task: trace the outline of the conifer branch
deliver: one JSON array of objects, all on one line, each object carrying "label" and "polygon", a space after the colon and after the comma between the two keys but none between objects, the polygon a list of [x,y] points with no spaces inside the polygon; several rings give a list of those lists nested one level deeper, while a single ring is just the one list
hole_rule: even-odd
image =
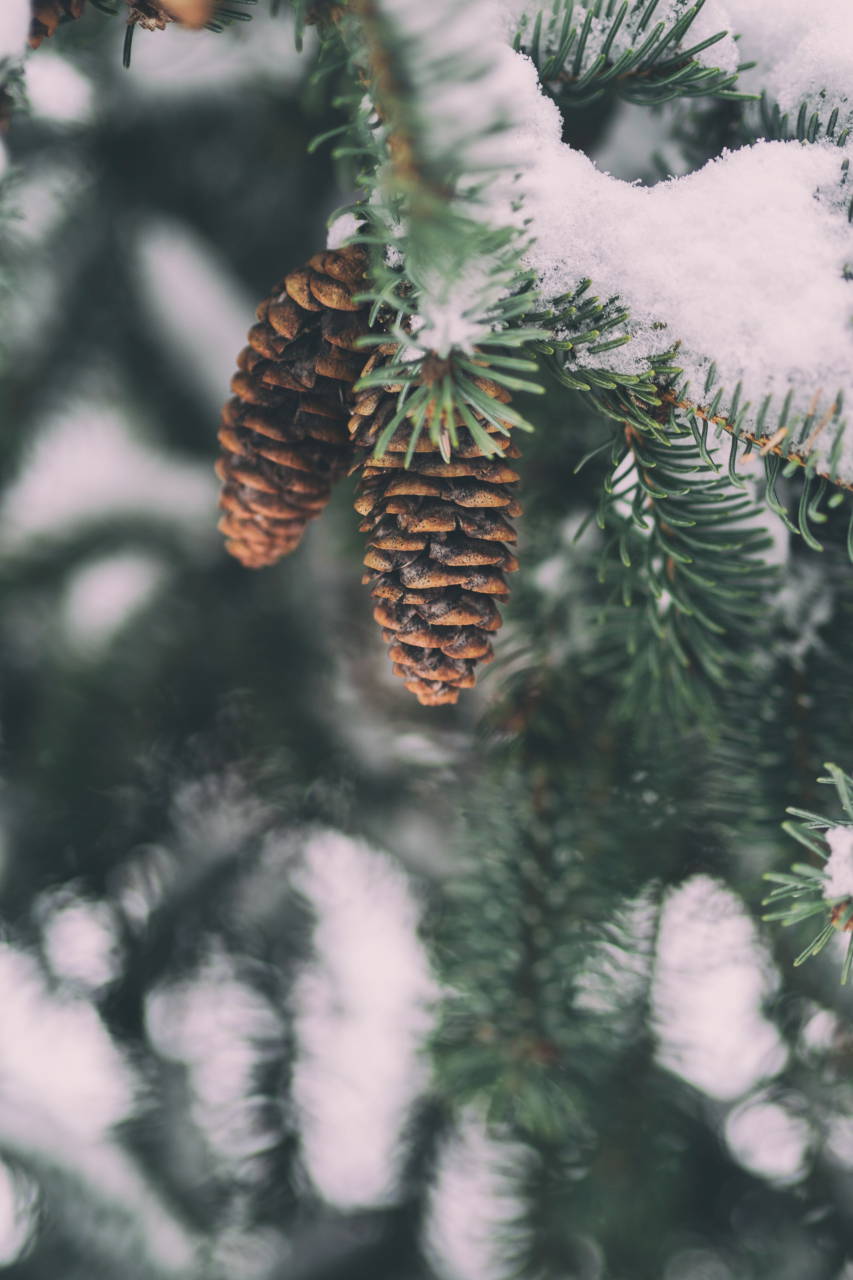
[{"label": "conifer branch", "polygon": [[725,689],[736,675],[744,675],[749,669],[747,638],[753,638],[769,576],[761,555],[770,542],[756,521],[756,509],[748,497],[729,482],[704,438],[683,428],[658,436],[645,435],[628,422],[614,441],[611,475],[604,488],[597,521],[607,537],[600,573],[602,582],[615,581],[615,589],[603,617],[602,643],[591,665],[605,668],[623,663],[626,649],[629,661],[624,676],[624,712],[652,705],[685,721],[708,708],[712,691]]},{"label": "conifer branch", "polygon": [[[572,770],[585,778],[582,786],[574,775],[567,804],[567,779],[533,751],[521,771],[503,770],[471,807],[470,852],[457,877],[449,883],[433,927],[437,963],[446,991],[432,1045],[438,1086],[457,1105],[479,1100],[489,1122],[507,1126],[514,1136],[532,1145],[576,1143],[588,1129],[587,1094],[591,1077],[634,1036],[630,1013],[619,1003],[637,997],[632,983],[646,981],[651,960],[646,934],[628,909],[614,911],[614,903],[643,881],[641,867],[632,886],[612,884],[599,829],[588,825],[589,814],[580,797],[608,795],[601,756],[583,757]],[[596,987],[599,998],[585,1002],[586,983]],[[603,1010],[618,1005],[621,1016],[612,1020]],[[620,840],[616,823],[606,839]]]},{"label": "conifer branch", "polygon": [[725,38],[725,30],[702,40],[692,40],[690,30],[706,0],[682,7],[682,11],[670,20],[654,20],[658,0],[560,0],[549,9],[538,12],[534,21],[525,20],[513,45],[530,56],[539,70],[540,78],[564,109],[586,107],[607,94],[648,107],[682,97],[712,96],[724,99],[744,99],[752,96],[735,89],[740,67],[730,73],[699,59],[699,55]]},{"label": "conifer branch", "polygon": [[584,912],[580,899],[587,894],[581,856],[566,846],[557,849],[548,841],[542,815],[530,814],[531,800],[516,787],[511,810],[506,795],[499,801],[503,822],[490,824],[489,846],[449,887],[439,926],[437,957],[448,992],[441,1010],[433,1048],[439,1087],[458,1104],[478,1097],[483,1103],[490,1123],[508,1124],[516,1133],[548,1139],[563,1139],[583,1126],[582,1105],[576,1094],[576,1070],[584,1036],[582,1016],[567,1018],[575,975],[588,945],[591,901]]},{"label": "conifer branch", "polygon": [[[484,191],[506,168],[507,162],[491,151],[492,142],[510,127],[508,109],[497,94],[473,123],[449,118],[442,100],[460,83],[479,87],[493,71],[472,38],[472,22],[449,4],[428,15],[409,0],[355,0],[351,19],[341,26],[359,79],[368,87],[374,115],[359,101],[355,106],[352,148],[367,156],[366,199],[352,209],[361,227],[354,239],[372,249],[371,281],[365,295],[395,346],[384,341],[386,361],[358,385],[397,385],[401,419],[423,423],[436,441],[459,419],[467,423],[484,408],[476,380],[484,376],[505,389],[539,391],[535,363],[515,353],[544,332],[527,321],[535,300],[530,275],[522,269],[523,235],[519,227],[491,225],[483,200]],[[517,425],[528,425],[511,409],[506,414]]]},{"label": "conifer branch", "polygon": [[[648,358],[638,372],[630,374],[595,365],[594,356],[631,342],[631,316],[615,297],[602,302],[589,292],[590,280],[583,280],[574,292],[556,303],[552,337],[536,344],[558,380],[568,387],[587,394],[599,413],[661,443],[688,430],[700,445],[701,463],[713,471],[708,450],[709,429],[730,435],[732,442],[727,469],[732,483],[741,483],[736,467],[740,445],[746,455],[754,449],[764,464],[766,483],[764,498],[768,506],[814,550],[822,550],[811,526],[826,522],[824,507],[835,508],[853,491],[853,483],[838,474],[847,425],[840,391],[826,405],[815,398],[807,414],[792,413],[793,390],[774,411],[772,395],[765,396],[757,410],[744,400],[740,383],[729,395],[717,383],[716,365],[709,368],[701,401],[679,385],[678,347]],[[802,473],[802,486],[796,511],[790,512],[777,493],[778,479]],[[851,502],[847,549],[853,561],[853,506]]]},{"label": "conifer branch", "polygon": [[[730,435],[729,475],[737,481],[738,442],[744,446],[742,457],[748,457],[754,448],[763,463],[766,483],[763,496],[768,506],[815,551],[824,549],[813,532],[813,525],[825,523],[828,516],[822,507],[835,508],[846,500],[850,508],[847,543],[849,557],[853,561],[853,504],[846,495],[853,493],[853,484],[836,475],[846,424],[842,417],[840,396],[823,414],[814,409],[797,424],[789,423],[790,395],[784,402],[772,429],[765,429],[772,398],[766,398],[750,430],[743,424],[748,406],[739,414],[740,387],[729,400],[730,408],[725,416],[714,411],[721,398],[719,391],[706,409],[670,388],[661,393],[662,403],[671,406],[673,426],[686,419],[695,435],[700,432],[706,439],[709,424]],[[802,479],[796,511],[790,510],[777,493],[778,480],[797,475]],[[814,448],[828,436],[832,436],[828,468],[817,464]]]}]

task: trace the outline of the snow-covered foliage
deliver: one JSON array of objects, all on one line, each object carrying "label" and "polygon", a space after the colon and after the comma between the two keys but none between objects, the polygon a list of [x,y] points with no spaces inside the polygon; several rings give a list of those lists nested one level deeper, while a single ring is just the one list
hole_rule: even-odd
[{"label": "snow-covered foliage", "polygon": [[127,1056],[115,1043],[92,1003],[67,989],[51,986],[32,955],[7,943],[0,944],[0,1140],[4,1152],[21,1159],[25,1169],[56,1172],[58,1176],[71,1179],[81,1230],[97,1230],[103,1241],[119,1238],[156,1266],[156,1275],[185,1275],[195,1252],[195,1239],[176,1218],[121,1145],[117,1128],[139,1112],[144,1089]]},{"label": "snow-covered foliage", "polygon": [[263,994],[242,979],[231,957],[214,947],[194,973],[182,980],[161,986],[149,993],[146,1003],[146,1026],[150,1041],[161,1055],[185,1067],[193,1118],[212,1155],[222,1169],[237,1169],[247,1183],[264,1175],[264,1155],[279,1137],[274,1123],[264,1112],[263,1102],[257,1098],[256,1077],[265,1064],[279,1054],[283,1032],[278,1012]]},{"label": "snow-covered foliage", "polygon": [[301,1117],[306,1163],[310,1174],[326,1198],[340,1205],[382,1203],[389,1195],[388,1172],[396,1164],[395,1137],[424,1077],[424,1064],[419,1055],[430,1023],[429,1006],[437,992],[416,934],[420,910],[404,877],[389,859],[362,842],[325,830],[309,841],[297,883],[316,914],[314,937],[316,958],[304,971],[295,991],[297,1054],[294,1091]]},{"label": "snow-covered foliage", "polygon": [[[498,176],[510,179],[527,164],[524,119],[516,104],[538,99],[534,67],[512,51],[502,36],[492,0],[459,6],[446,0],[428,7],[411,0],[387,0],[381,5],[382,17],[393,32],[399,68],[378,81],[379,111],[395,136],[386,181],[379,184],[372,198],[375,206],[391,196],[382,214],[385,231],[396,242],[419,298],[412,350],[446,355],[453,347],[470,350],[494,331],[496,306],[514,284],[516,261],[512,257],[507,265],[494,238],[486,243],[480,233],[484,228],[505,229],[511,224],[503,214],[504,199],[492,193]],[[401,188],[415,191],[400,217],[394,197]],[[393,77],[406,83],[406,94],[394,100]],[[502,212],[496,221],[490,211],[496,197]]]},{"label": "snow-covered foliage", "polygon": [[[750,93],[764,93],[784,111],[795,115],[803,102],[825,121],[836,107],[848,124],[853,113],[853,27],[848,0],[701,0],[696,7],[688,0],[635,0],[621,18],[619,5],[606,5],[597,0],[558,0],[553,6],[538,0],[497,0],[504,30],[509,39],[519,30],[523,43],[530,39],[539,21],[544,53],[558,53],[557,40],[563,16],[568,16],[577,34],[571,53],[570,73],[573,80],[584,77],[603,55],[614,63],[649,39],[657,26],[669,30],[695,8],[696,12],[674,49],[697,50],[693,56],[700,65],[729,73],[739,72],[737,88]],[[579,57],[576,52],[582,30],[587,32]]]},{"label": "snow-covered foliage", "polygon": [[[801,413],[828,414],[839,390],[853,396],[853,298],[844,268],[853,257],[853,229],[847,217],[846,155],[833,145],[766,142],[724,156],[691,175],[649,188],[634,187],[600,172],[590,160],[553,137],[539,140],[538,161],[525,176],[525,209],[535,241],[526,259],[537,272],[545,299],[555,299],[588,276],[599,297],[619,296],[631,313],[625,327],[631,342],[586,360],[624,373],[637,373],[651,356],[678,344],[676,363],[683,369],[690,397],[699,402],[712,364],[719,382],[731,395],[740,381],[756,410],[766,395],[773,395],[778,410],[790,390]],[[819,459],[827,458],[834,442],[834,432],[816,433],[811,445]],[[849,446],[840,474],[853,477],[853,447]]]},{"label": "snow-covered foliage", "polygon": [[776,1030],[762,1013],[763,1004],[774,989],[776,977],[747,912],[731,892],[708,876],[697,874],[669,894],[661,921],[653,999],[659,1037],[658,1058],[663,1066],[687,1079],[691,1084],[717,1099],[736,1099],[784,1064],[786,1050]]},{"label": "snow-covered foliage", "polygon": [[[604,351],[571,352],[570,363],[631,376],[648,371],[650,361],[675,348],[679,394],[692,404],[708,405],[711,388],[721,391],[715,412],[741,416],[744,430],[774,429],[786,404],[788,443],[843,480],[853,480],[853,437],[843,443],[842,405],[853,400],[853,225],[850,220],[849,145],[838,146],[839,135],[813,143],[766,141],[717,157],[695,172],[645,189],[612,177],[562,140],[562,117],[553,98],[544,93],[533,60],[509,46],[514,31],[536,29],[538,8],[527,0],[486,0],[461,8],[444,0],[426,9],[408,0],[393,0],[381,6],[407,36],[417,101],[419,147],[427,157],[451,156],[455,178],[452,208],[485,233],[514,229],[519,265],[533,272],[543,301],[553,307],[587,278],[596,298],[619,300],[628,317],[606,337],[629,339]],[[689,49],[724,30],[727,37],[700,50],[696,57],[731,71],[744,50],[756,63],[747,87],[763,88],[786,110],[806,99],[827,110],[844,104],[853,68],[853,22],[842,0],[823,0],[825,24],[800,0],[774,5],[707,0],[682,38]],[[512,283],[506,271],[498,271],[475,237],[409,265],[419,301],[412,328],[420,351],[471,350],[498,327],[496,302]],[[587,33],[581,63],[572,67],[573,78],[606,54],[612,62],[658,27],[687,17],[685,0],[631,5],[608,44],[613,5],[561,5],[541,11],[547,21],[566,10]],[[463,70],[447,92],[438,82],[449,62]],[[417,213],[400,223],[403,254]],[[744,29],[744,49],[730,37]],[[470,254],[454,251],[467,242]]]},{"label": "snow-covered foliage", "polygon": [[[530,35],[542,14],[545,19],[541,27],[550,45],[545,51],[557,51],[553,32],[564,15],[570,15],[577,32],[587,29],[581,57],[572,64],[572,76],[580,79],[603,55],[615,63],[630,50],[635,50],[651,37],[656,28],[667,30],[686,17],[694,6],[693,0],[660,0],[655,6],[645,0],[632,4],[612,34],[619,6],[604,6],[594,0],[560,0],[553,6],[532,0],[498,0],[504,29],[511,38],[519,30],[523,38]],[[730,25],[718,11],[718,6],[705,4],[691,21],[679,46],[687,50],[703,44],[716,36],[724,37],[697,51],[696,58],[702,65],[730,72],[736,71],[740,58]],[[547,22],[553,13],[558,22]]]},{"label": "snow-covered foliage", "polygon": [[8,944],[0,944],[0,982],[4,995],[0,1010],[0,1088],[4,1104],[0,1110],[0,1130],[31,1126],[35,1132],[56,1136],[60,1126],[76,1142],[98,1142],[131,1113],[135,1105],[137,1086],[128,1064],[112,1041],[91,1003],[64,992],[52,992],[32,957]]}]

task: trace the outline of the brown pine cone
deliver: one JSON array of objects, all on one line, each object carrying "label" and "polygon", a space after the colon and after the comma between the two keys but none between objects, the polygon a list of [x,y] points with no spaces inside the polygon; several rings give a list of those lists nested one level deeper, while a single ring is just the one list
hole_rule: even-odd
[{"label": "brown pine cone", "polygon": [[242,350],[231,386],[235,396],[224,406],[219,437],[223,450],[216,469],[223,483],[220,505],[225,512],[218,526],[226,536],[226,549],[249,568],[269,566],[298,546],[308,521],[318,515],[328,502],[333,482],[347,471],[351,452],[347,429],[353,387],[366,359],[355,344],[367,331],[367,310],[352,298],[363,286],[367,255],[358,246],[317,253],[304,268],[289,273],[257,309],[258,323],[249,331],[249,346]]},{"label": "brown pine cone", "polygon": [[31,48],[38,48],[44,39],[53,35],[62,21],[76,19],[82,15],[85,5],[85,0],[31,0],[32,16],[28,43]]},{"label": "brown pine cone", "polygon": [[[364,517],[361,528],[368,536],[364,579],[377,601],[373,615],[382,627],[395,672],[424,705],[456,703],[461,689],[474,686],[476,664],[493,659],[490,635],[502,625],[496,603],[507,599],[508,589],[504,575],[519,566],[508,545],[517,541],[510,519],[522,512],[512,492],[519,476],[506,462],[520,454],[507,435],[478,415],[481,424],[501,451],[488,459],[466,428],[458,423],[458,446],[448,462],[425,430],[418,440],[408,469],[403,466],[412,428],[406,422],[395,431],[381,459],[371,456],[376,440],[396,409],[396,397],[389,391],[370,388],[359,394],[350,423],[350,434],[365,456],[355,509]],[[500,402],[507,403],[510,395],[489,379],[480,378],[479,387]]]}]

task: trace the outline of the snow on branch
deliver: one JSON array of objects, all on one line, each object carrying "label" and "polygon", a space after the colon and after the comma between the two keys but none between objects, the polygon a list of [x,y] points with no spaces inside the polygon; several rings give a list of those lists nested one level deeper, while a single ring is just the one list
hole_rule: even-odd
[{"label": "snow on branch", "polygon": [[849,151],[827,143],[763,142],[719,158],[695,173],[648,188],[634,187],[600,172],[588,158],[564,145],[556,133],[538,138],[537,157],[524,176],[525,208],[534,242],[525,259],[535,272],[545,299],[553,303],[589,277],[594,292],[605,299],[617,296],[629,314],[610,337],[631,339],[606,351],[576,347],[568,352],[569,364],[592,366],[631,376],[677,344],[675,362],[683,371],[684,393],[695,403],[707,402],[705,388],[715,383],[726,390],[717,407],[723,415],[731,408],[739,383],[742,423],[756,425],[771,396],[777,417],[788,398],[788,440],[846,482],[853,481],[853,438],[839,443],[841,404],[853,397],[853,294],[849,277],[853,254],[853,230],[849,218]]},{"label": "snow on branch", "polygon": [[[842,134],[813,143],[766,141],[720,156],[696,172],[646,189],[615,179],[562,141],[562,119],[556,101],[542,90],[534,60],[506,43],[525,16],[543,48],[541,13],[525,0],[481,0],[465,7],[443,0],[426,7],[412,0],[360,0],[356,8],[377,110],[372,132],[381,139],[377,177],[366,206],[371,238],[385,248],[375,297],[399,307],[398,339],[407,361],[482,348],[525,320],[542,324],[533,302],[517,297],[525,279],[533,279],[567,377],[576,387],[658,385],[675,377],[670,396],[678,412],[697,413],[843,484],[853,485],[853,437],[845,433],[844,408],[853,395],[853,231],[849,163],[853,142],[841,146]],[[740,0],[686,6],[682,0],[576,4],[561,0],[552,11],[582,22],[590,83],[608,74],[600,59],[618,60],[648,31],[663,26],[691,46],[697,66],[713,60],[734,74],[738,46],[713,37],[742,19]],[[759,3],[751,40],[766,50],[765,71],[796,43],[802,11],[790,0],[781,9],[785,38],[767,34],[771,6]],[[822,36],[792,89],[794,99],[821,80]],[[839,29],[839,59],[826,58],[827,84],[839,88],[850,37]],[[823,0],[828,15],[838,14],[832,0]]]},{"label": "snow on branch", "polygon": [[535,0],[502,0],[501,8],[509,36],[515,35],[514,43],[533,58],[544,81],[563,106],[583,106],[605,94],[614,94],[630,101],[648,104],[659,103],[678,97],[715,96],[741,96],[735,86],[739,67],[739,51],[725,23],[704,0],[620,0],[558,0],[547,8]]},{"label": "snow on branch", "polygon": [[824,870],[826,881],[823,889],[824,897],[829,901],[853,896],[853,828],[846,826],[827,827],[824,837],[831,851]]},{"label": "snow on branch", "polygon": [[785,112],[794,115],[804,103],[810,116],[815,111],[824,122],[837,110],[841,127],[853,125],[853,16],[849,0],[707,0],[705,12],[712,25],[738,34],[738,50],[742,61],[756,64],[741,74],[738,84],[741,89],[765,94]]},{"label": "snow on branch", "polygon": [[[536,109],[557,117],[556,108],[540,97],[534,65],[516,55],[503,40],[493,5],[484,0],[462,6],[446,0],[425,6],[412,0],[362,0],[355,7],[362,35],[361,58],[371,83],[377,114],[373,135],[380,141],[378,179],[364,214],[390,246],[391,267],[402,265],[405,283],[393,300],[413,317],[406,335],[414,355],[431,351],[443,357],[455,349],[471,351],[505,324],[505,299],[518,288],[522,239],[514,177],[526,165],[524,114]],[[502,185],[501,197],[494,196],[497,183]]]}]

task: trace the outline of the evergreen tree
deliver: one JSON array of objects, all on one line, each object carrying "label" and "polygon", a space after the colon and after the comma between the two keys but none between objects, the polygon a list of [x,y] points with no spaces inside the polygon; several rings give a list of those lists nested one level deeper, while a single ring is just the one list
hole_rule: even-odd
[{"label": "evergreen tree", "polygon": [[853,744],[849,648],[853,634],[851,370],[853,26],[844,0],[473,0],[355,0],[251,9],[249,0],[8,0],[0,19],[6,164],[1,220],[4,296],[0,662],[0,1264],[12,1279],[245,1280],[845,1280],[853,1271],[848,979],[853,961]]}]

